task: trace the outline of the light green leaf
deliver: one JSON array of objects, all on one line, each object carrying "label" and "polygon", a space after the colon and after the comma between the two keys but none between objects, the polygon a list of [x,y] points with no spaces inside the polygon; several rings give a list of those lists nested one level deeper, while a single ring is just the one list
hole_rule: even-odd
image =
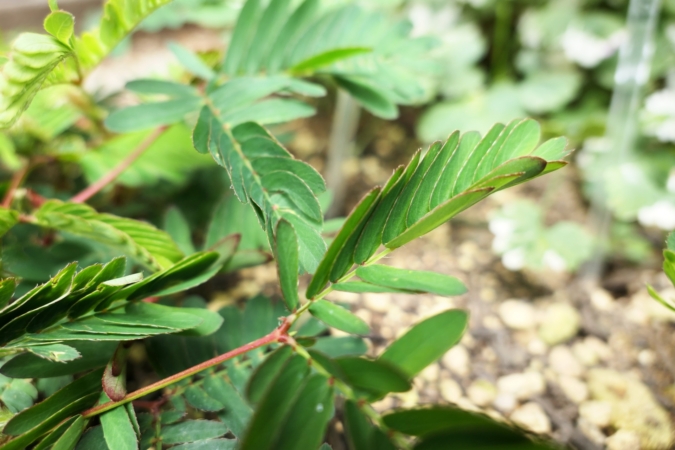
[{"label": "light green leaf", "polygon": [[306,73],[312,73],[327,66],[329,66],[338,61],[365,53],[370,53],[373,49],[365,47],[349,47],[345,48],[332,49],[320,54],[311,57],[294,65],[294,66],[288,69],[291,74],[298,75],[302,75]]},{"label": "light green leaf", "polygon": [[52,446],[51,450],[73,450],[84,431],[87,421],[78,415],[72,423],[56,442]]},{"label": "light green leaf", "polygon": [[190,113],[197,112],[202,104],[202,100],[197,97],[185,97],[183,98],[153,103],[146,103],[117,110],[112,113],[106,118],[105,123],[106,127],[113,131],[120,133],[124,133],[147,129],[155,127],[170,125],[182,121],[185,116]]},{"label": "light green leaf", "polygon": [[387,95],[378,88],[372,85],[367,81],[353,77],[336,77],[336,81],[340,87],[344,89],[363,105],[364,108],[375,115],[384,119],[392,120],[398,117],[398,109],[395,103],[389,99]]},{"label": "light green leaf", "polygon": [[[129,416],[123,404],[100,415],[100,420],[105,441],[109,448],[123,450],[138,450],[139,446],[138,440]],[[111,400],[102,392],[100,403],[105,403]]]},{"label": "light green leaf", "polygon": [[342,356],[361,355],[365,354],[368,349],[366,342],[361,338],[353,336],[345,336],[341,337],[320,337],[316,339],[316,343],[312,347],[313,349],[324,353],[328,356],[336,358]]},{"label": "light green leaf", "polygon": [[366,293],[364,292],[381,293],[403,293],[412,294],[421,293],[419,291],[400,289],[387,286],[378,285],[361,281],[353,281],[349,282],[337,283],[332,285],[333,290],[345,292]]},{"label": "light green leaf", "polygon": [[191,254],[195,252],[195,248],[193,243],[189,224],[180,210],[176,207],[171,207],[166,211],[164,218],[164,229],[175,242],[180,250],[185,254]]},{"label": "light green leaf", "polygon": [[184,67],[191,73],[205,80],[211,80],[216,76],[215,72],[198,56],[188,49],[174,42],[169,42],[169,48],[180,63]]},{"label": "light green leaf", "polygon": [[200,420],[190,420],[175,424],[162,427],[162,442],[166,444],[175,444],[188,442],[192,442],[200,440],[219,437],[225,434],[228,430],[225,424],[216,421]]},{"label": "light green leaf", "polygon": [[459,342],[467,327],[468,316],[466,312],[461,310],[449,310],[426,319],[415,325],[405,334],[388,346],[386,350],[380,355],[379,360],[385,361],[396,366],[409,377],[413,377],[427,366],[440,358],[453,346]]},{"label": "light green leaf", "polygon": [[0,207],[0,237],[4,235],[8,231],[17,223],[18,223],[19,215],[18,211],[12,210],[2,207]]},{"label": "light green leaf", "polygon": [[79,352],[73,347],[61,344],[47,344],[43,345],[34,345],[24,348],[28,351],[41,358],[57,362],[63,362],[75,360],[81,356]]},{"label": "light green leaf", "polygon": [[451,296],[464,294],[467,290],[463,283],[456,278],[434,272],[406,270],[382,265],[372,265],[358,268],[356,274],[363,280],[370,283],[392,288],[412,291],[427,292],[439,295],[446,295]]},{"label": "light green leaf", "polygon": [[278,222],[276,230],[276,251],[275,251],[280,284],[284,300],[289,310],[293,311],[299,306],[298,285],[298,274],[299,270],[298,249],[298,245],[295,231],[290,223],[283,219]]},{"label": "light green leaf", "polygon": [[364,335],[369,333],[369,327],[364,321],[347,310],[347,309],[325,300],[318,300],[313,302],[309,309],[311,314],[328,325],[343,331],[354,334],[359,334]]},{"label": "light green leaf", "polygon": [[74,19],[73,15],[64,11],[53,11],[44,19],[44,27],[47,32],[59,40],[59,41],[67,46],[70,46],[70,40],[74,32]]},{"label": "light green leaf", "polygon": [[176,98],[185,98],[196,97],[200,94],[194,87],[184,84],[171,81],[152,79],[137,79],[127,83],[125,87],[127,89],[142,94],[155,94],[164,95]]}]

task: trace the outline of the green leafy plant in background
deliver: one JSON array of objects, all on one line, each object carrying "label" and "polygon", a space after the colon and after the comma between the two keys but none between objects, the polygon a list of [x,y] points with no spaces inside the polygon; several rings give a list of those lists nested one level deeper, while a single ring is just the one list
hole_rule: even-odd
[{"label": "green leafy plant in background", "polygon": [[[44,27],[53,35],[19,35],[3,71],[3,121],[16,124],[7,137],[12,147],[24,140],[41,142],[29,153],[5,152],[18,158],[0,209],[4,277],[0,283],[0,400],[3,404],[0,449],[128,449],[168,447],[178,449],[326,449],[325,432],[339,409],[350,449],[397,448],[436,449],[461,447],[543,449],[553,445],[500,421],[452,406],[434,405],[378,413],[371,405],[388,394],[410,390],[414,377],[459,341],[467,326],[467,312],[451,309],[420,321],[377,356],[365,356],[368,325],[330,297],[331,291],[459,295],[467,290],[456,277],[377,264],[386,254],[424,235],[491,194],[564,167],[568,149],[564,137],[541,141],[540,125],[532,119],[493,125],[485,134],[459,131],[413,155],[409,164],[399,167],[385,184],[366,193],[327,246],[323,231],[324,180],[313,167],[294,157],[267,126],[314,115],[311,97],[324,96],[327,87],[345,89],[370,112],[384,118],[396,117],[398,105],[414,103],[424,91],[412,66],[434,42],[408,38],[409,27],[352,6],[320,11],[317,0],[306,0],[295,7],[287,0],[245,2],[224,59],[212,64],[177,44],[171,47],[184,69],[182,81],[141,79],[130,82],[127,89],[142,94],[143,103],[106,113],[105,108],[80,88],[79,81],[142,17],[163,2],[109,0],[99,30],[73,37],[72,18],[54,3]],[[203,237],[192,226],[201,204],[193,199],[210,194],[213,188],[187,192],[187,206],[166,209],[163,229],[123,214],[104,213],[86,204],[112,185],[141,186],[166,182],[180,185],[194,168],[212,164],[202,158],[188,171],[171,159],[190,127],[193,148],[215,161],[213,176],[197,183],[234,193],[215,196]],[[282,302],[256,295],[244,304],[219,307],[196,294],[218,274],[275,259]],[[36,191],[29,173],[51,163],[57,171],[79,166],[87,186],[79,192],[73,188],[83,181],[66,181],[66,188]],[[140,340],[160,380],[131,391],[127,389],[129,355]],[[69,135],[79,148],[64,161],[50,141]],[[65,101],[53,116],[31,115],[31,109],[50,104],[47,92]],[[302,273],[311,274],[306,290],[299,289]],[[347,337],[327,336],[328,329],[342,330]],[[40,92],[48,83],[73,82]],[[45,276],[60,264],[57,275]]]}]

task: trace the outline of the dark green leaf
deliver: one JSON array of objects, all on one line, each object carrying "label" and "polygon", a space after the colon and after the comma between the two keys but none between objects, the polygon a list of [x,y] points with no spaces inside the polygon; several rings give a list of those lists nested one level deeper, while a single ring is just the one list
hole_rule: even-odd
[{"label": "dark green leaf", "polygon": [[382,286],[411,291],[426,292],[442,295],[460,295],[466,293],[466,288],[463,283],[454,277],[427,271],[417,271],[401,269],[382,265],[374,265],[357,268],[356,274],[364,281]]},{"label": "dark green leaf", "polygon": [[342,357],[335,360],[344,375],[345,381],[356,388],[372,392],[380,395],[392,392],[407,392],[411,387],[406,375],[394,366],[386,362],[376,361],[358,357]]},{"label": "dark green leaf", "polygon": [[370,443],[370,439],[372,435],[373,427],[369,420],[361,411],[357,404],[352,400],[346,400],[344,408],[344,418],[345,432],[347,437],[350,450],[371,450]]},{"label": "dark green leaf", "polygon": [[317,448],[323,439],[328,423],[334,414],[334,407],[333,388],[328,379],[320,374],[315,374],[310,376],[298,394],[294,403],[290,410],[292,413],[288,415],[282,427],[278,441],[272,448],[280,450],[303,450]]},{"label": "dark green leaf", "polygon": [[278,375],[280,370],[291,356],[292,352],[292,347],[284,345],[273,352],[256,368],[249,380],[246,390],[246,395],[249,401],[254,404],[258,403],[262,398],[270,384]]},{"label": "dark green leaf", "polygon": [[302,356],[293,355],[283,366],[259,403],[241,443],[241,450],[262,450],[275,448],[274,443],[277,437],[281,433],[283,421],[291,411],[295,411],[292,407],[295,399],[304,383],[309,369],[307,362]]},{"label": "dark green leaf", "polygon": [[346,309],[328,301],[322,299],[313,302],[309,309],[311,314],[328,325],[343,331],[354,334],[359,334],[364,335],[369,333],[369,327],[363,320],[354,315]]}]

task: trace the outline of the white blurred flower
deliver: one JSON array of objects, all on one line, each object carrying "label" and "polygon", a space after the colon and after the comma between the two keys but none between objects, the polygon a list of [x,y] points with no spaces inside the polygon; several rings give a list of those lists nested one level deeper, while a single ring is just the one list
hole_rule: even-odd
[{"label": "white blurred flower", "polygon": [[643,121],[646,133],[655,137],[662,142],[675,142],[675,91],[672,87],[655,92],[647,97],[643,117]]},{"label": "white blurred flower", "polygon": [[542,259],[544,265],[548,267],[553,271],[559,273],[563,272],[567,270],[567,263],[561,255],[555,251],[550,249],[545,251]]},{"label": "white blurred flower", "polygon": [[565,54],[568,59],[586,68],[596,67],[599,63],[613,55],[619,47],[623,38],[623,32],[617,32],[604,39],[594,35],[576,27],[569,27],[565,32],[562,37],[561,43]]},{"label": "white blurred flower", "polygon": [[526,254],[524,249],[519,247],[505,252],[502,256],[502,262],[504,266],[508,269],[513,271],[522,269],[525,266]]},{"label": "white blurred flower", "polygon": [[638,212],[638,221],[644,226],[653,226],[665,230],[670,230],[675,229],[675,204],[668,200],[659,200],[659,201],[650,206],[640,208]]}]

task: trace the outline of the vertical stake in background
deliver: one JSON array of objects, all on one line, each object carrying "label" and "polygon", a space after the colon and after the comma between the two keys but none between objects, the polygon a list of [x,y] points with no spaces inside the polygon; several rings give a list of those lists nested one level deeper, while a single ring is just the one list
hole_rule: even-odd
[{"label": "vertical stake in background", "polygon": [[[649,79],[652,58],[654,51],[654,35],[660,7],[660,0],[630,0],[627,18],[625,38],[620,48],[618,62],[614,78],[614,87],[607,120],[605,135],[603,140],[602,169],[593,174],[592,182],[599,186],[603,186],[606,172],[614,170],[622,171],[622,166],[634,150],[638,131],[638,116],[643,96],[644,87]],[[612,216],[606,205],[607,193],[601,188],[591,197],[590,221],[595,237],[594,257],[579,273],[583,282],[592,287],[598,285],[604,266],[606,253],[609,245],[609,238]]]}]

